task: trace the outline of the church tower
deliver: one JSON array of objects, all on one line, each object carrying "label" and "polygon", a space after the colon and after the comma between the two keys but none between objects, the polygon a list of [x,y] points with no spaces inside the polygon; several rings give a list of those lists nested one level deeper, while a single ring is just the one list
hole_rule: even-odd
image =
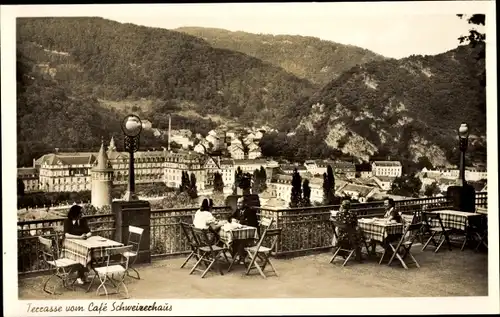
[{"label": "church tower", "polygon": [[102,143],[97,159],[97,165],[92,168],[91,199],[91,204],[95,207],[100,208],[104,206],[110,206],[112,201],[112,197],[111,195],[113,183],[113,170],[109,164],[108,157],[104,148],[104,143]]}]

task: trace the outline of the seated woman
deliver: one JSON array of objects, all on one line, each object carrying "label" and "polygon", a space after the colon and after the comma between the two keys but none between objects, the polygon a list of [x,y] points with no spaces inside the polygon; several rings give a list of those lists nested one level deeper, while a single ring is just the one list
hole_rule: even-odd
[{"label": "seated woman", "polygon": [[[92,235],[89,228],[88,224],[86,220],[82,218],[83,214],[83,208],[77,205],[73,205],[69,210],[67,218],[64,222],[64,238],[71,239],[86,239]],[[79,284],[84,284],[85,278],[86,267],[81,266],[78,270],[78,276],[76,282]]]},{"label": "seated woman", "polygon": [[362,234],[358,226],[358,220],[356,214],[350,210],[351,205],[349,200],[343,200],[341,204],[340,208],[335,217],[338,222],[349,227],[355,231],[354,239],[351,240],[349,233],[342,228],[336,228],[338,238],[337,243],[337,247],[347,248],[351,248],[355,249],[356,260],[361,261],[361,250]]},{"label": "seated woman", "polygon": [[402,218],[395,208],[395,203],[393,199],[391,198],[387,198],[384,202],[384,207],[386,208],[386,212],[385,213],[384,218],[389,221],[393,220],[399,223],[402,223]]},{"label": "seated woman", "polygon": [[220,222],[212,215],[211,210],[213,206],[211,207],[208,199],[204,199],[200,208],[194,215],[193,224],[195,228],[202,229],[207,229],[214,233],[218,238],[218,232],[224,223]]}]

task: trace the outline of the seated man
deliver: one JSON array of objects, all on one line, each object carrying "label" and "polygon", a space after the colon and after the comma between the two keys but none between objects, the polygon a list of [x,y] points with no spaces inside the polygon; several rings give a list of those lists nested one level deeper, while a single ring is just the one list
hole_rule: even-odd
[{"label": "seated man", "polygon": [[[237,207],[235,211],[228,219],[229,223],[235,221],[243,225],[251,226],[259,229],[256,209],[245,206],[243,197],[239,197],[237,201]],[[246,256],[245,247],[251,244],[252,240],[248,239],[245,240],[234,240],[232,246],[232,255],[239,254],[240,264],[244,264],[244,260]]]},{"label": "seated man", "polygon": [[[69,210],[67,218],[64,222],[64,238],[71,239],[86,239],[92,235],[89,228],[88,224],[86,220],[82,218],[83,214],[83,208],[77,205],[73,205]],[[78,269],[78,277],[76,281],[79,284],[84,284],[86,268],[82,266],[82,267]]]}]

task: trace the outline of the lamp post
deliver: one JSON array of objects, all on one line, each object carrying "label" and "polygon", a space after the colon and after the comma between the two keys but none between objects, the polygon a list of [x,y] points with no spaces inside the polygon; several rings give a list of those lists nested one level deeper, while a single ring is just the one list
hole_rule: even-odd
[{"label": "lamp post", "polygon": [[465,174],[465,154],[468,146],[469,130],[467,123],[462,123],[459,128],[458,130],[459,142],[459,148],[461,153],[460,160],[460,169],[459,180],[461,184],[462,187],[466,185]]},{"label": "lamp post", "polygon": [[135,193],[135,182],[134,159],[134,154],[139,148],[139,144],[140,134],[142,130],[142,123],[139,117],[135,115],[128,115],[123,119],[121,126],[122,130],[125,135],[124,141],[125,149],[129,154],[129,170],[128,189],[124,197],[124,200],[129,201],[137,200],[137,197]]}]

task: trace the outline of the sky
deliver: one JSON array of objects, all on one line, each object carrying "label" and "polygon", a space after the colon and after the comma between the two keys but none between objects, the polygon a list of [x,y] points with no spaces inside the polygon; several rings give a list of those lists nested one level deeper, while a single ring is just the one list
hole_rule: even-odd
[{"label": "sky", "polygon": [[385,10],[381,8],[380,3],[376,6],[371,5],[357,6],[343,7],[336,4],[315,3],[299,4],[294,2],[284,4],[241,4],[169,5],[160,7],[154,6],[149,9],[141,9],[141,14],[125,12],[113,11],[98,15],[116,21],[169,29],[187,26],[209,27],[226,29],[232,31],[244,31],[252,33],[301,35],[318,37],[322,39],[366,48],[387,57],[400,58],[414,54],[431,55],[442,53],[455,48],[459,45],[458,37],[467,33],[470,28],[465,19],[458,18],[456,14],[464,11],[438,9],[430,10],[421,5],[419,10],[411,9],[393,10]]}]

